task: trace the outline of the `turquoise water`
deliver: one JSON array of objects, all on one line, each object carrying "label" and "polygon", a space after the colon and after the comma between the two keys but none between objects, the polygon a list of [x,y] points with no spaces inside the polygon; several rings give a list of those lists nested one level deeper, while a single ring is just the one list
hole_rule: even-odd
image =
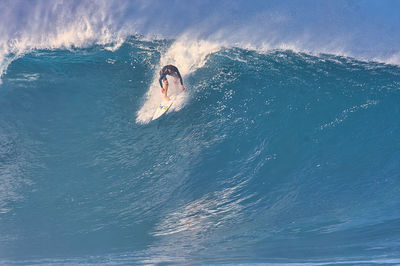
[{"label": "turquoise water", "polygon": [[155,84],[160,65],[174,50],[174,42],[170,40],[150,41],[132,37],[114,49],[99,45],[69,50],[59,49],[33,50],[10,63],[0,86],[0,264],[109,263],[125,264],[160,263],[188,264],[209,263],[371,263],[399,263],[400,204],[400,67],[327,54],[313,55],[285,50],[262,52],[237,48],[206,48],[207,53],[192,51],[192,59],[177,59],[174,63],[182,70],[186,89],[180,102],[158,121],[149,121],[153,109],[145,108],[157,103],[159,89]]}]

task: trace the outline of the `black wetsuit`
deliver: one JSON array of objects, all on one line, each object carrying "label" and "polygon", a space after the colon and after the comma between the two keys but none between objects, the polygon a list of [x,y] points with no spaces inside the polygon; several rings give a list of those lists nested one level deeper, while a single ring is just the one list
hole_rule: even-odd
[{"label": "black wetsuit", "polygon": [[[178,69],[175,66],[171,65],[167,65],[163,67],[160,72],[160,75],[159,82],[162,89],[163,87],[162,81],[167,80],[166,76],[168,75],[176,77],[178,77],[180,80],[181,85],[183,85],[183,81]],[[171,70],[171,72],[167,71],[170,70]]]}]

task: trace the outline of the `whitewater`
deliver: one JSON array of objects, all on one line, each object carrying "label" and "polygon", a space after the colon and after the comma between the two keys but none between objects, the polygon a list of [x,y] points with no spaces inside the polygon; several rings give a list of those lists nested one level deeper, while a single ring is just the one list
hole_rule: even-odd
[{"label": "whitewater", "polygon": [[[397,46],[399,36],[393,26],[398,22],[395,1],[384,1],[382,6],[373,1],[326,1],[324,5],[311,1],[254,1],[251,6],[246,1],[194,2],[185,5],[178,1],[168,1],[168,8],[156,1],[6,1],[0,4],[0,178],[0,265],[112,264],[121,265],[144,264],[280,264],[284,265],[367,264],[400,264],[400,121],[400,70]],[[166,114],[158,120],[150,121],[162,97],[158,81],[159,69],[166,64],[177,65],[182,75],[186,88]],[[364,36],[358,24],[370,27]],[[317,26],[305,17],[319,21]]]}]

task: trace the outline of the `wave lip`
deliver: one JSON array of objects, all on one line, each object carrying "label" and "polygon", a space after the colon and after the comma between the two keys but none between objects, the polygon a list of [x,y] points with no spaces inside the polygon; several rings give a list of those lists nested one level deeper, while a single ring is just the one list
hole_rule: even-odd
[{"label": "wave lip", "polygon": [[338,1],[330,1],[325,5],[315,5],[314,1],[290,2],[255,2],[250,5],[244,0],[233,3],[229,1],[188,3],[169,1],[167,10],[165,4],[154,1],[112,1],[100,0],[95,2],[87,0],[83,1],[35,1],[17,0],[15,1],[3,1],[0,6],[0,78],[4,75],[10,63],[24,54],[36,49],[69,49],[75,47],[87,47],[93,44],[112,44],[109,48],[114,49],[120,45],[126,37],[138,34],[151,39],[178,39],[185,35],[192,40],[201,40],[221,44],[219,46],[248,48],[252,47],[257,50],[286,49],[317,54],[322,53],[350,56],[365,60],[375,60],[391,64],[400,64],[399,54],[400,32],[397,26],[400,22],[395,11],[400,8],[398,1],[373,2],[369,1],[354,3],[342,0]]}]

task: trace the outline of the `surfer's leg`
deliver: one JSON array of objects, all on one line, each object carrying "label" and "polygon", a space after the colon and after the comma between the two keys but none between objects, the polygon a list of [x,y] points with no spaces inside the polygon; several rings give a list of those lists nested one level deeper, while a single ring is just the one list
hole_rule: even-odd
[{"label": "surfer's leg", "polygon": [[163,90],[164,96],[165,99],[169,100],[169,97],[167,95],[168,85],[168,81],[166,80],[164,80],[164,86]]},{"label": "surfer's leg", "polygon": [[166,92],[168,88],[168,81],[167,80],[163,80],[163,88],[162,86],[161,91],[163,94],[166,93]]},{"label": "surfer's leg", "polygon": [[162,86],[161,91],[162,94],[166,93],[166,91],[168,88],[168,81],[166,77],[165,76],[162,80],[163,84],[163,88]]}]

